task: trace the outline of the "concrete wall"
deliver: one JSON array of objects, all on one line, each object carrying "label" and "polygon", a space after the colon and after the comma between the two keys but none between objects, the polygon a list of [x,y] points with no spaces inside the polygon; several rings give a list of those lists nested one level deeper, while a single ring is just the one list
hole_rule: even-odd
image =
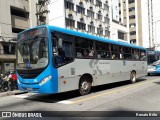
[{"label": "concrete wall", "polygon": [[30,15],[29,13],[30,23],[30,27],[38,26],[37,25],[37,19],[36,15],[35,15],[37,11],[36,10],[36,5],[38,1],[39,0],[29,0],[29,7]]},{"label": "concrete wall", "polygon": [[[3,36],[6,41],[14,37],[12,34],[12,23],[11,19],[10,6],[13,6],[18,8],[23,9],[27,11],[29,11],[29,4],[28,4],[29,2],[25,0],[0,0],[0,12],[1,10],[0,15],[0,36]],[[18,25],[23,27],[23,22],[21,23],[21,22],[16,24],[18,24]],[[25,25],[24,27],[26,27]]]}]

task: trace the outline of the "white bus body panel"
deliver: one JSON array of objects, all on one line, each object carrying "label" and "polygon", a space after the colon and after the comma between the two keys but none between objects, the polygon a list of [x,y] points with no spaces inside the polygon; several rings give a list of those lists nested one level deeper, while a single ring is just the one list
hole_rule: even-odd
[{"label": "white bus body panel", "polygon": [[79,85],[79,81],[81,76],[87,73],[88,74],[89,74],[92,76],[93,80],[92,86],[95,86],[104,84],[111,83],[128,80],[130,79],[130,75],[133,70],[136,71],[136,76],[137,78],[140,77],[147,75],[147,62],[145,61],[134,61],[116,60],[107,60],[89,59],[75,59],[74,62],[68,64],[58,68],[58,75],[59,79],[58,84],[58,92],[63,92],[78,89]]}]

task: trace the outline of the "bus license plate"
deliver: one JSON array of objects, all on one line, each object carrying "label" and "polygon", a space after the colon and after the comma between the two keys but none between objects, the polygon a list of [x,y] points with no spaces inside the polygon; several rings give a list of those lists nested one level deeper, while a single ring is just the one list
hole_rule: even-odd
[{"label": "bus license plate", "polygon": [[27,90],[32,90],[32,88],[27,88]]}]

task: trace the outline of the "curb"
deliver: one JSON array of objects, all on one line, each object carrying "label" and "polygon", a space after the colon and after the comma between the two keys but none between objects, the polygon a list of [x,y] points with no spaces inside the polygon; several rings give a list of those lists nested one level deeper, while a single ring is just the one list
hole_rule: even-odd
[{"label": "curb", "polygon": [[3,97],[13,95],[24,94],[29,92],[24,91],[16,90],[14,91],[9,91],[0,93],[0,97]]}]

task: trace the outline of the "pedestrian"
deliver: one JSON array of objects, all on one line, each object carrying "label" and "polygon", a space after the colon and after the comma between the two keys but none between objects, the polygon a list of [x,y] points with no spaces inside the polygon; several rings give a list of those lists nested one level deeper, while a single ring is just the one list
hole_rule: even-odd
[{"label": "pedestrian", "polygon": [[13,85],[12,83],[14,89],[15,89],[19,88],[17,86],[17,75],[13,72],[12,71],[12,76],[11,77],[12,81]]}]

